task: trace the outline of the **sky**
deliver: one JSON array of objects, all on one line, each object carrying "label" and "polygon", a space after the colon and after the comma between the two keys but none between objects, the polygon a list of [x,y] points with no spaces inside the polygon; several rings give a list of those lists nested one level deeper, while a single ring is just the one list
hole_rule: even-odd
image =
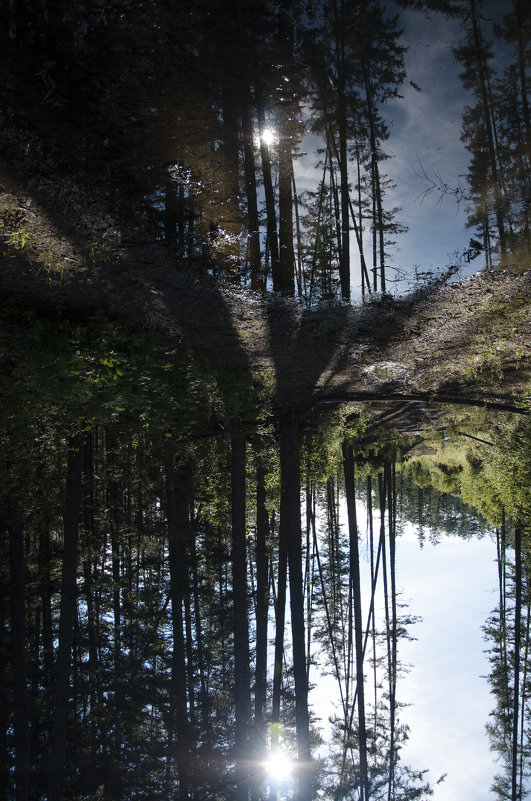
[{"label": "sky", "polygon": [[[397,700],[407,706],[399,712],[400,722],[409,725],[409,738],[401,751],[401,763],[415,770],[428,770],[426,777],[434,786],[433,801],[484,801],[491,796],[490,787],[497,768],[485,727],[494,706],[487,679],[490,667],[482,627],[498,602],[497,587],[496,544],[492,534],[467,540],[439,532],[436,544],[430,541],[428,528],[424,527],[425,541],[421,548],[416,527],[408,522],[397,540],[396,565],[398,602],[406,604],[403,613],[417,620],[407,628],[412,640],[400,639],[398,653],[399,663],[409,668],[397,681]],[[333,699],[338,698],[334,677],[327,675],[320,679],[315,671],[310,679],[317,685],[309,697],[312,710],[320,717],[323,736],[329,737],[328,717],[333,713]],[[364,619],[369,605],[369,566],[366,554],[362,570],[362,584],[365,588],[362,603]],[[358,519],[362,543],[366,540],[363,527],[366,511],[363,504],[358,500]],[[346,528],[346,510],[343,502],[340,514],[342,528]],[[446,773],[444,782],[436,783]],[[325,754],[327,749],[323,746],[320,753]]]},{"label": "sky", "polygon": [[[416,264],[422,270],[438,270],[450,265],[454,251],[464,251],[472,233],[465,227],[466,213],[465,204],[458,205],[453,196],[442,196],[437,190],[424,197],[428,184],[422,177],[422,170],[431,178],[438,176],[450,187],[466,186],[465,178],[469,157],[460,136],[463,107],[470,98],[459,82],[459,65],[455,64],[452,49],[460,39],[459,24],[436,14],[430,17],[410,9],[402,12],[401,19],[404,29],[404,40],[408,47],[406,58],[407,80],[399,92],[404,97],[390,100],[384,113],[390,125],[390,136],[384,147],[391,158],[384,163],[384,168],[397,187],[387,197],[388,204],[403,209],[397,218],[407,226],[409,231],[398,238],[392,262],[399,269],[411,274]],[[476,264],[472,262],[471,273],[482,267],[480,257]],[[414,82],[422,91],[417,91],[408,81]]]},{"label": "sky", "polygon": [[[459,78],[460,67],[454,61],[452,48],[458,44],[462,34],[458,22],[433,13],[429,16],[421,12],[408,9],[400,11],[400,24],[404,31],[403,42],[408,48],[405,59],[407,77],[399,92],[403,96],[391,100],[381,109],[390,129],[390,137],[384,144],[384,150],[391,157],[383,163],[383,170],[396,186],[388,192],[384,201],[386,208],[401,208],[395,219],[408,227],[407,233],[398,235],[389,264],[400,272],[389,271],[390,278],[405,272],[410,281],[392,285],[392,293],[400,293],[411,288],[416,268],[421,272],[442,271],[455,262],[455,254],[466,249],[473,232],[466,228],[466,203],[457,204],[453,196],[442,196],[437,190],[423,198],[428,183],[421,176],[423,169],[430,178],[437,176],[451,188],[465,187],[469,154],[460,138],[462,111],[470,96],[461,85]],[[301,147],[307,155],[295,162],[295,175],[300,190],[315,182],[315,137],[307,136]],[[358,260],[353,256],[352,295],[356,300],[361,293]],[[473,274],[483,267],[483,262],[480,256],[461,270],[461,277]],[[355,239],[352,233],[352,253],[357,254]],[[490,0],[490,5],[501,6],[500,0]],[[410,85],[409,80],[421,88],[420,92]]]},{"label": "sky", "polygon": [[465,540],[444,535],[436,546],[427,541],[421,551],[412,526],[397,543],[397,569],[404,600],[409,601],[412,614],[420,614],[422,619],[411,628],[416,640],[400,643],[400,659],[411,666],[409,673],[398,682],[398,694],[401,701],[411,704],[401,715],[410,727],[410,737],[402,752],[403,761],[418,769],[429,768],[429,779],[434,782],[445,773],[447,778],[434,789],[433,801],[485,801],[490,795],[489,791],[496,769],[485,728],[494,705],[486,678],[490,668],[481,629],[497,602],[496,544],[491,538]]},{"label": "sky", "polygon": [[[471,94],[462,87],[459,77],[461,66],[455,63],[452,48],[460,44],[463,36],[459,21],[445,19],[443,15],[433,12],[428,14],[408,9],[400,11],[400,23],[403,29],[403,42],[408,48],[405,59],[407,77],[399,93],[404,97],[391,100],[383,112],[390,126],[390,135],[384,150],[392,157],[384,163],[384,168],[397,187],[387,197],[388,208],[396,206],[403,209],[397,218],[408,227],[408,232],[399,236],[390,262],[399,270],[414,276],[416,266],[425,271],[440,271],[454,263],[456,252],[462,254],[475,232],[466,227],[466,201],[458,204],[452,195],[443,196],[436,190],[424,198],[424,193],[429,184],[421,178],[423,170],[431,178],[437,177],[450,188],[467,188],[466,176],[470,155],[460,137],[463,108],[472,101]],[[482,29],[487,40],[492,40],[491,27],[493,18],[499,21],[511,6],[507,0],[484,0]],[[482,255],[461,267],[460,277],[472,275],[483,267]],[[493,66],[499,70],[504,54],[499,45],[494,47]],[[414,82],[422,91],[417,91],[408,81]],[[400,283],[395,289],[402,291],[404,287]],[[360,283],[354,275],[354,284]]]}]

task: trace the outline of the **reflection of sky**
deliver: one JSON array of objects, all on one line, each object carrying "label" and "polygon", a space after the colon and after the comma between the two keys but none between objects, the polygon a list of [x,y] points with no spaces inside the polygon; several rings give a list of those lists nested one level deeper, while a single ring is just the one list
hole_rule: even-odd
[{"label": "reflection of sky", "polygon": [[[482,628],[497,603],[496,545],[489,535],[468,540],[441,534],[437,545],[427,541],[420,547],[415,528],[409,523],[397,540],[396,567],[398,602],[408,605],[401,612],[419,619],[407,629],[414,641],[399,640],[398,659],[402,666],[410,666],[409,672],[400,674],[397,683],[397,701],[409,705],[398,712],[400,721],[410,727],[409,738],[401,752],[401,763],[415,770],[428,770],[427,779],[434,784],[444,773],[447,779],[434,788],[434,801],[483,801],[490,797],[490,785],[497,770],[485,727],[494,704],[486,678],[490,668]],[[310,696],[311,707],[320,719],[319,725],[325,740],[330,732],[327,718],[333,711],[333,700],[338,698],[337,684],[331,675],[319,679],[317,669],[310,679],[317,684]],[[367,618],[370,592],[364,528],[365,513],[364,504],[357,502],[362,564],[363,612],[364,626]],[[372,670],[367,662],[366,671],[368,699],[372,697]],[[340,515],[343,531],[346,531],[346,511],[342,502]],[[377,608],[381,605],[381,579],[380,575]],[[375,517],[375,538],[380,530],[376,512]],[[327,754],[325,745],[319,753]]]},{"label": "reflection of sky", "polygon": [[486,679],[489,669],[481,627],[497,603],[496,545],[490,538],[466,540],[444,536],[436,546],[426,542],[422,550],[412,532],[397,541],[397,584],[412,613],[421,615],[422,621],[413,626],[411,632],[418,640],[399,644],[399,656],[403,663],[412,665],[410,672],[398,681],[398,700],[413,704],[400,715],[411,726],[410,737],[402,752],[403,761],[418,769],[429,768],[432,782],[447,772],[447,779],[435,788],[434,801],[455,801],[459,799],[482,801],[490,796],[489,789],[496,770],[485,727],[494,705]]},{"label": "reflection of sky", "polygon": [[[382,110],[391,134],[382,147],[390,158],[382,162],[381,171],[396,184],[396,188],[388,190],[384,200],[385,209],[400,208],[395,219],[408,227],[408,232],[396,235],[396,245],[391,248],[390,266],[407,275],[410,284],[388,285],[391,291],[409,289],[417,267],[420,272],[441,271],[455,262],[455,254],[463,254],[474,232],[465,227],[466,203],[457,204],[451,194],[443,196],[436,190],[422,198],[428,185],[421,175],[422,171],[451,188],[467,188],[465,177],[470,156],[460,138],[462,115],[465,104],[472,102],[470,94],[462,88],[459,78],[461,67],[454,62],[452,49],[463,38],[458,22],[433,13],[429,19],[424,13],[409,9],[400,11],[400,27],[404,30],[403,41],[407,46],[406,61],[407,78],[400,90],[401,97],[389,101]],[[324,144],[316,137],[307,135],[300,148],[308,155],[295,161],[295,174],[299,193],[309,187],[315,188],[322,175],[322,170],[314,170],[317,159],[316,149]],[[355,236],[351,234],[353,300],[359,298],[361,282]],[[469,264],[464,265],[462,275],[472,275],[484,266],[481,254]],[[367,228],[365,235],[366,257],[370,258],[370,232]],[[391,269],[388,274],[391,281],[398,274]],[[408,81],[412,81],[422,89],[418,92]],[[355,177],[354,168],[351,164],[351,182]]]},{"label": "reflection of sky", "polygon": [[[466,186],[463,176],[467,169],[469,155],[460,139],[461,120],[464,104],[468,99],[459,82],[459,67],[454,63],[452,49],[460,39],[459,24],[434,13],[430,20],[420,13],[408,9],[400,15],[408,48],[406,56],[407,81],[399,92],[403,97],[390,101],[385,114],[390,123],[390,137],[383,147],[391,158],[382,165],[396,185],[396,189],[389,193],[385,204],[390,207],[397,206],[403,210],[396,217],[410,229],[397,240],[398,249],[392,261],[396,267],[411,274],[415,264],[423,270],[443,268],[449,264],[454,251],[463,251],[472,233],[464,228],[465,206],[458,207],[451,196],[442,198],[437,191],[422,200],[422,194],[428,185],[419,176],[423,169],[432,179],[436,174],[451,187]],[[479,259],[476,267],[472,262],[472,272],[482,266]],[[422,89],[418,92],[408,81],[412,81]]]},{"label": "reflection of sky", "polygon": [[[440,270],[454,263],[456,252],[462,254],[475,232],[466,228],[466,201],[458,205],[451,194],[442,197],[436,190],[423,199],[422,194],[429,185],[418,176],[424,170],[428,176],[448,185],[450,189],[460,187],[467,189],[466,177],[470,156],[460,138],[464,106],[475,102],[468,91],[463,90],[459,77],[462,67],[454,62],[452,49],[461,43],[463,32],[457,20],[448,20],[441,14],[431,13],[429,17],[412,9],[400,10],[400,25],[404,31],[403,39],[408,48],[406,55],[406,82],[400,90],[401,97],[389,102],[384,112],[390,126],[390,136],[383,149],[391,158],[383,163],[383,168],[396,185],[384,201],[387,208],[401,207],[397,219],[408,226],[408,233],[399,235],[391,262],[395,267],[412,275],[416,264],[421,270]],[[500,20],[510,5],[504,0],[485,0],[483,7],[484,20],[482,24],[485,40],[492,40],[492,20]],[[482,255],[463,267],[462,276],[471,275],[483,267],[484,261]],[[493,66],[499,71],[504,54],[498,39],[494,47]],[[412,81],[422,89],[417,92],[408,81]]]}]

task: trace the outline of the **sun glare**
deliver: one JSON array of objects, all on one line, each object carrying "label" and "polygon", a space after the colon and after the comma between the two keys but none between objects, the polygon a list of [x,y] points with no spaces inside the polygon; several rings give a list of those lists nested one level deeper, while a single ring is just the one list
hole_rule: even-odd
[{"label": "sun glare", "polygon": [[267,147],[271,146],[275,138],[275,133],[271,129],[267,128],[263,130],[261,136],[262,140]]},{"label": "sun glare", "polygon": [[275,782],[282,782],[287,780],[292,777],[294,765],[288,755],[280,751],[272,751],[268,756],[264,762],[264,767],[266,772],[267,778]]}]

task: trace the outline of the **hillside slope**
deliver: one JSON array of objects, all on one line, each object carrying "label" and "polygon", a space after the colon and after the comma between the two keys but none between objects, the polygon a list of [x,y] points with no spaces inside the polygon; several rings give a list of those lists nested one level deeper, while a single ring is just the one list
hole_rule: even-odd
[{"label": "hillside slope", "polygon": [[129,324],[133,329],[191,350],[220,372],[266,391],[276,407],[295,409],[317,404],[377,398],[432,399],[483,402],[518,408],[528,391],[531,366],[531,271],[515,276],[504,274],[479,274],[470,279],[448,285],[434,284],[403,299],[381,298],[359,306],[333,304],[309,310],[275,296],[262,296],[205,278],[196,278],[191,271],[176,270],[162,242],[139,242],[109,217],[93,199],[28,137],[23,148],[19,132],[4,133],[0,145],[0,234],[3,241],[0,295],[2,306],[36,310],[41,315],[83,320],[95,313]]}]

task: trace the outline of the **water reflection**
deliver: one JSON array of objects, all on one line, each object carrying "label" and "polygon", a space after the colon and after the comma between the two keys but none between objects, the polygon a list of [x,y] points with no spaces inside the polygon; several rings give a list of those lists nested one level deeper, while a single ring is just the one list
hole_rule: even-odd
[{"label": "water reflection", "polygon": [[[408,692],[407,667],[418,616],[429,616],[430,608],[407,601],[419,585],[440,582],[447,568],[441,541],[463,542],[468,548],[487,531],[497,592],[483,612],[492,699],[480,712],[499,760],[492,786],[494,799],[518,791],[527,773],[529,624],[525,514],[530,486],[517,478],[525,472],[529,435],[527,418],[491,420],[490,437],[480,436],[487,418],[477,411],[474,437],[457,440],[432,433],[430,443],[364,424],[370,410],[352,407],[308,421],[290,419],[253,433],[179,438],[152,429],[97,424],[69,437],[67,448],[50,421],[45,434],[3,469],[12,496],[5,500],[4,586],[11,599],[7,718],[7,764],[12,777],[22,770],[21,755],[29,755],[27,774],[33,798],[46,798],[48,765],[61,765],[66,796],[73,799],[166,798],[271,800],[428,798],[440,774],[425,752],[408,748],[409,728],[438,683],[437,706],[456,694],[460,680],[448,674],[446,685],[434,669],[429,682]],[[448,582],[436,591],[457,661],[468,659],[451,614],[468,614],[468,604]],[[442,645],[441,616],[436,633],[418,642],[420,660],[429,659],[428,640]],[[468,552],[457,552],[452,574],[475,571]],[[434,709],[433,744],[444,742],[443,714]],[[418,559],[403,556],[414,532]],[[432,578],[424,564],[428,552],[435,555]],[[63,753],[59,750],[61,733],[67,730]]]},{"label": "water reflection", "polygon": [[469,539],[440,533],[435,544],[428,543],[420,550],[414,529],[406,530],[398,545],[399,582],[412,609],[420,610],[422,617],[410,631],[416,639],[401,642],[400,658],[409,671],[400,679],[400,700],[411,705],[402,711],[404,720],[410,727],[409,738],[403,749],[403,759],[410,764],[427,767],[432,781],[446,773],[445,781],[436,787],[435,798],[443,800],[464,797],[477,800],[488,798],[496,767],[485,727],[493,706],[487,679],[490,669],[482,627],[497,602],[496,544],[492,534]]},{"label": "water reflection", "polygon": [[[460,117],[436,91],[440,139],[428,133],[426,107],[401,93],[419,90],[401,30],[412,9],[394,17],[379,3],[165,2],[5,2],[0,13],[0,98],[2,292],[8,300],[0,321],[0,598],[0,801],[314,800],[423,798],[431,789],[422,764],[404,758],[407,719],[402,708],[403,651],[413,620],[400,595],[397,550],[406,522],[418,524],[421,543],[442,526],[468,538],[477,522],[462,512],[468,502],[496,528],[499,603],[486,622],[494,699],[489,736],[501,760],[493,794],[516,799],[527,767],[529,466],[531,432],[525,420],[439,410],[444,422],[424,414],[433,398],[490,404],[491,409],[523,412],[526,383],[529,239],[528,115],[522,2],[486,21],[471,0],[462,25],[435,39],[463,68],[462,139],[469,155],[465,211],[474,237],[445,265],[408,267],[410,281],[432,281],[409,300],[392,300],[388,293],[403,274],[392,257],[402,226],[403,177],[386,169],[416,129],[433,152],[448,152],[447,122]],[[437,287],[479,256],[489,271],[508,271],[446,293]],[[420,162],[429,187],[463,200],[438,163]],[[316,710],[324,692],[337,709],[326,738]],[[436,242],[416,210],[415,236],[428,242],[430,263]],[[365,402],[318,415],[318,404],[336,406],[354,398]],[[357,289],[369,303],[355,311],[347,303]],[[290,758],[293,776],[280,777],[280,755]],[[455,435],[442,441],[438,425]],[[399,130],[407,109],[413,122]],[[275,753],[275,770],[263,762]]]}]

